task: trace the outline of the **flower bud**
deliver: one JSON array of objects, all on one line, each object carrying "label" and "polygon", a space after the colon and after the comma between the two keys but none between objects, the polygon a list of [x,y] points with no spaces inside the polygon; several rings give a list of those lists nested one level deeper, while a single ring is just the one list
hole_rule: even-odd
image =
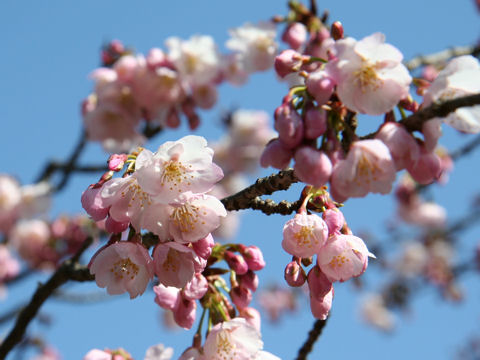
[{"label": "flower bud", "polygon": [[290,103],[284,103],[275,110],[274,116],[275,118],[274,128],[278,131],[280,140],[285,147],[292,149],[299,145],[301,143],[303,136],[303,122],[300,116]]},{"label": "flower bud", "polygon": [[249,289],[253,292],[257,291],[259,281],[257,275],[251,270],[249,270],[246,274],[242,275],[238,275],[237,278],[238,282],[241,287],[244,287]]},{"label": "flower bud", "polygon": [[329,234],[339,233],[343,226],[345,222],[345,219],[341,211],[337,209],[327,209],[323,212],[322,216],[328,227]]},{"label": "flower bud", "polygon": [[332,165],[330,160],[326,154],[322,151],[317,150],[308,146],[303,146],[295,152],[295,162],[294,169],[295,173],[301,181],[312,185],[316,187],[321,187],[327,183],[332,173]]},{"label": "flower bud", "polygon": [[224,254],[224,258],[227,263],[232,270],[237,274],[242,275],[248,272],[248,265],[245,260],[241,255],[234,254],[233,252],[227,250]]},{"label": "flower bud", "polygon": [[315,139],[322,135],[326,132],[327,128],[327,114],[324,109],[311,107],[306,111],[305,116],[304,122],[305,130],[305,137],[308,139]]},{"label": "flower bud", "polygon": [[299,287],[303,285],[307,279],[306,273],[305,272],[303,268],[295,261],[290,261],[292,262],[288,263],[285,269],[284,273],[284,277],[288,285],[292,287]]},{"label": "flower bud", "polygon": [[248,265],[248,268],[253,271],[257,271],[261,270],[265,267],[265,263],[262,252],[261,251],[257,246],[252,245],[245,248],[241,252],[245,260]]},{"label": "flower bud", "polygon": [[275,59],[274,66],[275,70],[279,76],[283,78],[287,75],[291,73],[299,71],[302,64],[302,55],[294,50],[288,49],[283,51],[278,55],[277,55]]},{"label": "flower bud", "polygon": [[193,249],[198,256],[202,258],[207,260],[211,254],[212,253],[212,249],[215,244],[213,237],[210,233],[206,237],[197,241],[192,243]]},{"label": "flower bud", "polygon": [[343,38],[344,34],[344,30],[343,26],[340,21],[335,21],[331,26],[331,35],[334,40],[338,40]]},{"label": "flower bud", "polygon": [[265,168],[271,166],[280,170],[285,168],[289,166],[290,161],[293,156],[293,151],[285,147],[279,139],[274,139],[268,143],[263,152],[260,159],[260,165]]},{"label": "flower bud", "polygon": [[282,36],[282,40],[289,45],[292,49],[297,50],[305,43],[307,39],[307,35],[308,35],[306,26],[298,22],[294,22],[289,25],[285,30]]},{"label": "flower bud", "polygon": [[313,96],[319,105],[326,104],[329,100],[333,92],[335,85],[335,81],[327,75],[327,73],[323,70],[318,70],[309,74],[308,78],[307,78],[305,83],[307,87],[308,92]]},{"label": "flower bud", "polygon": [[248,307],[252,299],[252,293],[249,289],[239,286],[238,286],[231,289],[230,294],[232,301],[236,306],[236,307],[241,309],[244,308]]},{"label": "flower bud", "polygon": [[125,154],[113,154],[109,157],[108,162],[108,166],[109,170],[117,172],[122,170],[125,163],[127,159],[127,155]]},{"label": "flower bud", "polygon": [[310,293],[310,297],[318,301],[322,301],[325,296],[331,291],[332,287],[332,282],[330,282],[317,265],[310,270],[308,274],[307,280]]}]

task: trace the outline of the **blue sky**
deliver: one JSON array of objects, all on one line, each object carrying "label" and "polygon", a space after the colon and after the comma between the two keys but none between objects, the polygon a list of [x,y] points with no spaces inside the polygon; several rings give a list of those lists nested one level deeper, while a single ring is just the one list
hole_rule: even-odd
[{"label": "blue sky", "polygon": [[[194,34],[211,34],[222,48],[228,36],[227,30],[245,23],[268,19],[274,14],[286,14],[286,3],[272,0],[231,2],[218,0],[173,2],[159,1],[29,1],[4,0],[0,4],[0,120],[2,124],[0,140],[3,157],[0,172],[14,174],[24,183],[32,182],[48,158],[67,158],[81,130],[80,101],[92,91],[92,82],[86,77],[99,63],[99,47],[103,42],[116,38],[144,53],[152,47],[163,47],[164,39],[173,35],[186,38]],[[358,296],[350,282],[337,286],[331,318],[311,357],[340,359],[355,356],[361,359],[451,358],[468,335],[480,334],[478,301],[480,292],[476,276],[467,276],[462,283],[468,295],[467,301],[458,305],[445,304],[433,290],[422,291],[413,301],[410,314],[401,318],[397,331],[390,336],[364,326],[358,319]],[[319,1],[319,9],[329,9],[331,18],[342,22],[348,35],[358,38],[380,31],[386,34],[387,41],[400,49],[407,59],[417,54],[435,52],[454,45],[467,45],[477,41],[479,33],[478,15],[472,0],[453,2],[428,0],[395,2],[376,0],[360,1]],[[159,312],[150,291],[131,302],[125,295],[93,305],[65,304],[52,300],[45,305],[44,312],[52,316],[54,323],[48,328],[35,324],[30,330],[40,333],[58,347],[66,359],[79,359],[90,349],[123,346],[141,360],[146,347],[160,342],[174,347],[177,357],[191,342],[192,331],[170,334],[159,325]],[[240,88],[222,85],[218,104],[213,110],[202,113],[202,125],[197,133],[213,140],[220,136],[218,124],[221,110],[236,106],[248,109],[262,109],[271,114],[287,90],[271,72],[253,75],[247,85]],[[245,212],[238,240],[256,244],[263,249],[268,266],[261,274],[262,283],[282,282],[283,268],[290,257],[281,250],[281,230],[287,218]],[[302,302],[299,313],[274,325],[263,324],[264,347],[284,359],[292,359],[313,323],[307,304]],[[472,193],[479,189],[473,164],[478,164],[478,155],[474,153],[458,163],[448,186],[434,189],[434,193],[453,218],[460,217],[467,209]],[[391,197],[370,196],[367,200],[349,201],[344,211],[351,228],[356,231],[366,228],[385,237],[384,222],[395,213]],[[79,195],[98,175],[81,175],[72,180],[67,188],[55,198],[52,214],[81,212]],[[0,314],[18,299],[29,297],[42,276],[13,288],[7,301],[0,303]],[[80,160],[84,163],[101,163],[108,157],[97,144],[90,144]],[[468,138],[445,128],[444,145],[453,150]],[[184,136],[185,128],[167,132],[146,147],[154,150],[161,142]],[[462,247],[467,251],[480,239],[478,227],[462,236]],[[380,286],[385,280],[374,270],[365,278],[372,287]],[[98,291],[93,284],[75,285],[69,290],[91,292]],[[286,197],[294,198],[298,195],[293,192]],[[0,335],[9,329],[3,326]],[[360,121],[377,121],[369,118]]]}]

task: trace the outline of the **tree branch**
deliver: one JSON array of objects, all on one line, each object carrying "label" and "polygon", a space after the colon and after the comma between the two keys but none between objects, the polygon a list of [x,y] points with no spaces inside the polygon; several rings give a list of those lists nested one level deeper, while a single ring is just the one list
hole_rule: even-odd
[{"label": "tree branch", "polygon": [[302,202],[300,199],[294,202],[289,202],[284,200],[277,204],[276,202],[271,199],[264,200],[257,197],[251,201],[250,208],[254,210],[259,210],[268,215],[277,214],[286,215],[290,215],[300,207]]},{"label": "tree branch", "polygon": [[480,93],[457,98],[439,103],[435,103],[427,107],[420,110],[406,118],[400,121],[407,129],[409,131],[421,131],[423,125],[426,121],[436,117],[445,117],[459,108],[472,106],[480,104]]},{"label": "tree branch", "polygon": [[72,258],[64,262],[56,271],[45,284],[38,287],[27,306],[21,311],[17,318],[15,325],[8,335],[0,345],[0,360],[4,360],[9,352],[21,341],[28,325],[34,318],[42,305],[54,291],[68,281],[70,277],[75,271],[79,258],[92,242],[92,238],[87,238],[82,246]]},{"label": "tree branch", "polygon": [[286,190],[294,183],[299,181],[296,177],[292,169],[288,169],[266,177],[258,179],[254,184],[231,196],[221,199],[221,201],[228,211],[246,209],[251,208],[253,203],[257,197],[264,195],[269,195],[280,190]]},{"label": "tree branch", "polygon": [[478,56],[480,53],[480,46],[476,45],[477,46],[464,46],[454,47],[435,53],[428,55],[419,55],[404,63],[408,70],[411,71],[417,68],[422,66],[439,64],[444,62],[454,57],[465,55],[469,55]]},{"label": "tree branch", "polygon": [[306,360],[308,355],[313,349],[314,344],[318,339],[322,332],[325,326],[328,318],[325,320],[316,320],[313,327],[310,331],[307,339],[299,351],[296,360]]}]

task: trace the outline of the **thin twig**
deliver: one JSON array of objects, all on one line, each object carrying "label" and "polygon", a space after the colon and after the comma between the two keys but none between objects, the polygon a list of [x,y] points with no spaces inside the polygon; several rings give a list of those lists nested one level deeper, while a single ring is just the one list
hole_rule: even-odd
[{"label": "thin twig", "polygon": [[454,47],[435,53],[427,55],[420,55],[411,59],[404,64],[410,72],[411,71],[419,67],[429,65],[435,65],[440,64],[454,57],[465,55],[469,55],[478,56],[480,53],[480,46],[476,45],[477,46],[464,46]]},{"label": "thin twig", "polygon": [[313,350],[313,346],[320,336],[325,325],[328,319],[324,320],[316,320],[313,326],[308,335],[307,339],[303,345],[299,350],[296,360],[306,360],[309,353]]},{"label": "thin twig", "polygon": [[83,252],[85,251],[92,242],[92,238],[87,238],[82,246],[72,258],[64,262],[50,278],[45,284],[38,287],[27,306],[22,310],[18,316],[14,327],[0,345],[0,360],[4,360],[9,352],[21,341],[29,324],[35,317],[38,311],[42,305],[54,291],[69,280],[70,276]]}]

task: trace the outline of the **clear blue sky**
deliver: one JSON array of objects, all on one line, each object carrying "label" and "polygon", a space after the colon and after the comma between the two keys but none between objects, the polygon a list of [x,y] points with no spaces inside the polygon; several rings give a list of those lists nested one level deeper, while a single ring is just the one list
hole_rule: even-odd
[{"label": "clear blue sky", "polygon": [[[273,14],[286,14],[286,3],[276,0],[210,1],[91,1],[23,1],[5,0],[0,3],[0,119],[2,126],[0,141],[3,157],[0,171],[16,175],[24,183],[32,182],[47,159],[67,157],[81,130],[80,101],[92,91],[92,83],[86,76],[98,65],[101,42],[116,38],[144,53],[152,47],[162,47],[165,39],[173,35],[186,38],[194,34],[211,34],[222,47],[228,36],[227,30],[245,23],[269,19]],[[469,276],[462,282],[468,297],[465,303],[458,305],[445,304],[433,290],[426,290],[414,298],[410,316],[403,316],[395,333],[387,336],[362,325],[357,313],[359,297],[350,283],[337,285],[331,318],[310,359],[342,359],[356,357],[360,359],[451,358],[467,336],[480,333],[478,300],[480,295],[477,277]],[[319,9],[329,9],[332,19],[343,22],[347,34],[359,39],[378,30],[386,34],[387,41],[400,49],[407,59],[417,54],[435,52],[450,46],[472,44],[479,36],[478,16],[472,0],[451,1],[409,0],[402,1],[369,0],[365,1],[319,1]],[[142,359],[147,347],[160,342],[175,348],[177,357],[190,343],[193,331],[170,334],[159,325],[159,311],[150,291],[132,302],[125,296],[94,305],[65,304],[52,300],[42,309],[55,321],[51,327],[31,326],[30,331],[40,333],[57,347],[67,360],[80,359],[89,349],[122,346],[133,354],[136,359]],[[221,110],[236,106],[249,109],[263,109],[272,114],[286,91],[285,85],[277,82],[273,72],[253,76],[245,87],[222,86],[217,107],[203,114],[199,134],[213,140],[219,137],[218,123]],[[263,283],[282,282],[283,268],[289,258],[280,248],[282,226],[287,218],[248,212],[243,215],[243,226],[237,239],[254,242],[263,249],[269,267],[260,274]],[[298,314],[273,326],[264,322],[263,335],[266,349],[284,359],[293,359],[313,322],[307,304],[302,302]],[[449,185],[434,192],[453,218],[461,216],[467,208],[472,192],[478,191],[478,155],[474,154],[459,163]],[[384,235],[382,223],[394,212],[392,198],[373,196],[367,201],[349,201],[344,211],[350,226],[355,232],[366,228]],[[77,177],[54,200],[52,216],[64,212],[73,213],[81,211],[79,196],[86,186],[96,180],[94,175]],[[35,280],[12,289],[8,300],[0,303],[0,314],[20,298],[29,297],[36,287]],[[81,161],[101,163],[107,156],[98,145],[90,144]],[[452,150],[467,138],[446,129],[443,143]],[[478,227],[463,238],[462,247],[468,251],[480,238]],[[154,150],[163,141],[184,135],[182,130],[168,132],[146,147]],[[366,275],[367,284],[375,289],[385,281],[374,269]],[[96,292],[95,285],[72,285],[71,291]],[[3,326],[0,335],[9,329]],[[260,221],[264,230],[259,232]]]}]

